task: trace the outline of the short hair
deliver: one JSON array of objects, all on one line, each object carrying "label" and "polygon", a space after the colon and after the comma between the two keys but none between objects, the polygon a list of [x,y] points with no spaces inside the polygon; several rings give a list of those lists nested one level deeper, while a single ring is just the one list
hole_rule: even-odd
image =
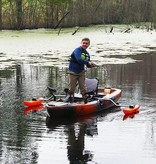
[{"label": "short hair", "polygon": [[88,41],[90,44],[90,39],[86,37],[81,40],[83,41]]}]

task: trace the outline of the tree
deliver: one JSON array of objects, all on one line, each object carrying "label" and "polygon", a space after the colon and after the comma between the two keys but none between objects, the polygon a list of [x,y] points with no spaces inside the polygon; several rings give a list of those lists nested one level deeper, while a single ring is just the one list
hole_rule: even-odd
[{"label": "tree", "polygon": [[17,10],[16,8],[17,14],[17,29],[23,29],[23,19],[22,14],[23,16],[22,7],[22,0],[16,0],[16,6]]},{"label": "tree", "polygon": [[2,0],[0,0],[0,30],[2,30]]},{"label": "tree", "polygon": [[4,28],[5,29],[12,29],[35,28],[57,28],[79,26],[87,26],[91,24],[126,24],[137,23],[139,26],[139,22],[151,22],[152,26],[156,29],[156,0],[97,0],[0,0],[0,29]]},{"label": "tree", "polygon": [[156,1],[154,0],[152,0],[151,13],[151,23],[153,23],[152,28],[156,29],[156,6],[155,8],[156,4]]}]

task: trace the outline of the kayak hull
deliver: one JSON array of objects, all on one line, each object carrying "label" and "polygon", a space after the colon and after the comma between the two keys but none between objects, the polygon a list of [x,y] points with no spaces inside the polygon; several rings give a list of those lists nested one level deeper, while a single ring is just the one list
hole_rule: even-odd
[{"label": "kayak hull", "polygon": [[[71,103],[67,102],[59,102],[53,101],[46,104],[47,112],[50,117],[65,117],[80,116],[89,114],[101,111],[115,106],[115,102],[116,104],[119,99],[120,99],[121,95],[121,90],[119,89],[111,88],[110,91],[110,93],[104,94],[105,90],[106,89],[98,89],[98,94],[96,95],[100,95],[100,97],[93,101],[86,103],[83,102],[83,101],[75,103],[76,102]],[[101,96],[102,94],[103,92],[103,96]],[[113,101],[110,101],[111,100]]]}]

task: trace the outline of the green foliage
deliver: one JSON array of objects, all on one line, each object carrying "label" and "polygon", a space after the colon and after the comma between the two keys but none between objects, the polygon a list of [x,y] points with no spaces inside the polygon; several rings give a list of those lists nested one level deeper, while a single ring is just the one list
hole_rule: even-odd
[{"label": "green foliage", "polygon": [[0,29],[11,29],[34,28],[47,28],[79,26],[86,26],[92,24],[116,24],[116,23],[120,24],[124,23],[126,24],[144,22],[151,22],[155,29],[156,15],[156,11],[155,7],[156,0],[97,0],[0,0]]}]

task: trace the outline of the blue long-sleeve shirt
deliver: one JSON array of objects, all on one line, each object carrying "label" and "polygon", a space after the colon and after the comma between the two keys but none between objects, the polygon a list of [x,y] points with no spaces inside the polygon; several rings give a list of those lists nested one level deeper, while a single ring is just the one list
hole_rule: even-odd
[{"label": "blue long-sleeve shirt", "polygon": [[88,52],[80,46],[80,47],[77,48],[72,52],[70,61],[69,66],[69,71],[76,73],[82,73],[80,72],[84,71],[84,66],[87,65],[88,67],[88,61],[90,61],[90,56]]}]

